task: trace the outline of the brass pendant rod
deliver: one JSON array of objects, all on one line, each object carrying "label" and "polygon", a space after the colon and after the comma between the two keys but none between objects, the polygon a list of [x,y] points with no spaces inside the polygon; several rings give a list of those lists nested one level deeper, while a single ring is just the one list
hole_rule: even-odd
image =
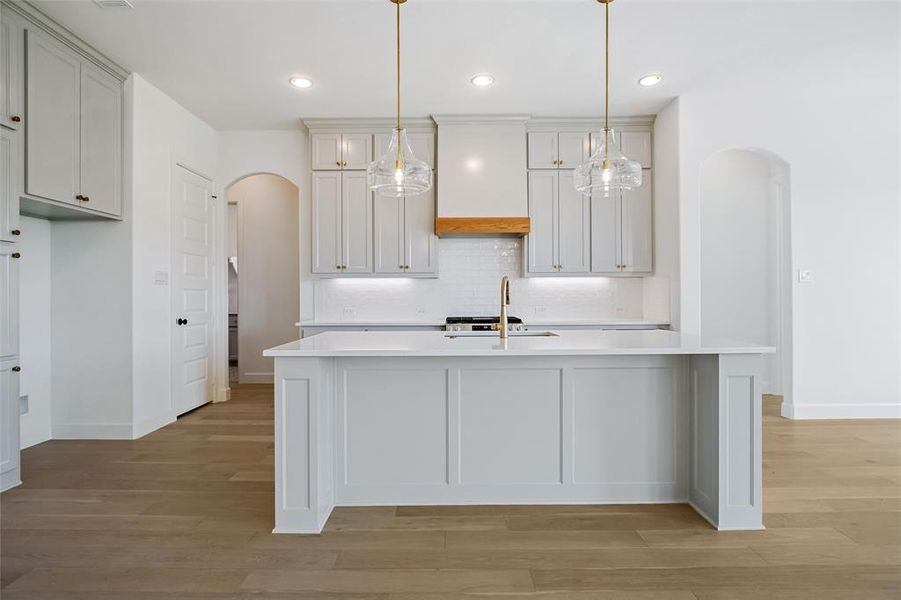
[{"label": "brass pendant rod", "polygon": [[400,46],[401,42],[400,33],[400,2],[396,2],[396,83],[397,105],[397,129],[400,130],[401,126],[401,106],[400,91],[401,69],[401,63]]},{"label": "brass pendant rod", "polygon": [[604,124],[605,132],[609,130],[608,118],[609,110],[609,15],[610,1],[605,2],[605,115]]}]

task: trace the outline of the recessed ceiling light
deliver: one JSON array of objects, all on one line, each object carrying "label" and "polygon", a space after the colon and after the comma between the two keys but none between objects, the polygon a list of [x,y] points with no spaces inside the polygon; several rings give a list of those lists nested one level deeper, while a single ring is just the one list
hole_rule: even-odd
[{"label": "recessed ceiling light", "polygon": [[308,88],[312,87],[313,83],[310,79],[302,77],[292,77],[289,81],[291,85],[292,85],[298,88]]},{"label": "recessed ceiling light", "polygon": [[638,83],[642,86],[648,87],[656,85],[662,81],[662,75],[658,74],[649,74],[644,76],[639,79]]},{"label": "recessed ceiling light", "polygon": [[478,87],[486,87],[492,85],[494,82],[494,77],[490,74],[485,73],[481,74],[477,74],[471,78],[471,83]]}]

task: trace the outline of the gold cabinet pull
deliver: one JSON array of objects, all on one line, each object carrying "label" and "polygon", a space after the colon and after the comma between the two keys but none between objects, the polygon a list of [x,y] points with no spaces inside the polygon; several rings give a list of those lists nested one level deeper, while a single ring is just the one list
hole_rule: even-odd
[{"label": "gold cabinet pull", "polygon": [[338,166],[341,166],[341,161],[336,161],[336,165]]}]

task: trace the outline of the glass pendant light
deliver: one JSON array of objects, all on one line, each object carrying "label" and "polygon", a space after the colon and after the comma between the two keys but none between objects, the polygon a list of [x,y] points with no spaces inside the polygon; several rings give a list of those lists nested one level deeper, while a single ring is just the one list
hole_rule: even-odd
[{"label": "glass pendant light", "polygon": [[402,197],[422,194],[432,187],[432,170],[429,164],[416,158],[408,142],[406,132],[401,125],[400,90],[400,5],[408,0],[388,0],[396,6],[396,25],[397,117],[396,126],[385,154],[370,164],[367,170],[367,180],[370,189],[383,196]]},{"label": "glass pendant light", "polygon": [[574,184],[576,189],[586,195],[599,194],[605,197],[616,191],[633,189],[642,185],[642,167],[638,162],[628,158],[617,145],[615,132],[610,128],[608,123],[609,105],[609,20],[610,3],[614,0],[596,0],[605,5],[605,92],[604,125],[597,148],[587,161],[578,166],[574,171]]}]

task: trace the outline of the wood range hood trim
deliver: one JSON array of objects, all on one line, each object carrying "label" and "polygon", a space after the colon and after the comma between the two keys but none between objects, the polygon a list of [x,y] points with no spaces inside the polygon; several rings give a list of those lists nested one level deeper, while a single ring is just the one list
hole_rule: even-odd
[{"label": "wood range hood trim", "polygon": [[507,235],[522,237],[530,232],[531,222],[530,217],[436,217],[435,222],[435,233],[440,237],[476,235],[480,236],[497,235]]}]

